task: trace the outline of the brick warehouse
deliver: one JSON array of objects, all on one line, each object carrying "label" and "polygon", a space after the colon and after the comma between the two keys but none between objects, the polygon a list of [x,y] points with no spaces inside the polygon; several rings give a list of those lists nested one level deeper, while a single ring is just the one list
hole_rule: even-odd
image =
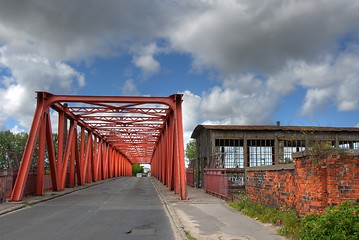
[{"label": "brick warehouse", "polygon": [[[359,128],[310,127],[288,126],[280,126],[279,121],[277,125],[263,126],[246,126],[198,125],[192,133],[192,138],[196,139],[197,149],[197,158],[190,163],[188,174],[188,179],[191,179],[190,185],[202,187],[207,191],[225,197],[229,197],[231,193],[241,187],[248,186],[247,179],[257,169],[262,167],[266,168],[283,169],[293,170],[293,153],[305,151],[319,147],[333,147],[339,149],[359,149]],[[230,188],[224,192],[223,188]],[[256,173],[258,176],[263,173]]]}]

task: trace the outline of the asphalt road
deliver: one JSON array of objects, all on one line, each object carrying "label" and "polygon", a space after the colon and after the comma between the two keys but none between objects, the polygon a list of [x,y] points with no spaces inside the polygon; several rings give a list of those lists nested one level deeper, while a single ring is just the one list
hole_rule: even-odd
[{"label": "asphalt road", "polygon": [[174,235],[169,218],[160,199],[159,198],[150,178],[122,177],[115,180],[107,182],[51,200],[44,202],[4,215],[0,217],[0,239],[9,239],[13,240],[18,239],[24,240],[29,239],[67,239],[129,239],[133,240],[140,239],[174,239]]}]

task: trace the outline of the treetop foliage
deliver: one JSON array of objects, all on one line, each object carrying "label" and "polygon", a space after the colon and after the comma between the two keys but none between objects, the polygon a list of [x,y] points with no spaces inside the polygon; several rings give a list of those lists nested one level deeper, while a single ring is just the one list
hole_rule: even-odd
[{"label": "treetop foliage", "polygon": [[23,132],[15,134],[13,133],[9,130],[5,131],[0,131],[0,169],[7,169],[18,168],[20,163],[21,159],[26,143],[28,137],[28,133]]},{"label": "treetop foliage", "polygon": [[186,147],[185,154],[188,161],[188,165],[191,169],[193,167],[194,161],[197,157],[197,153],[196,140],[192,139],[186,144]]}]

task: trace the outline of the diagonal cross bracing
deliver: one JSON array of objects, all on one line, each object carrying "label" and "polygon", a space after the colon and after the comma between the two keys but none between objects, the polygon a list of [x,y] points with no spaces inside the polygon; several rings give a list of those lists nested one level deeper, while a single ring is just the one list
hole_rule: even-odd
[{"label": "diagonal cross bracing", "polygon": [[[157,178],[170,188],[180,195],[182,200],[187,197],[185,182],[184,149],[183,142],[182,110],[181,105],[183,95],[177,94],[166,97],[88,96],[56,95],[45,92],[37,92],[37,105],[29,137],[20,166],[19,173],[10,199],[16,201],[21,200],[37,138],[39,143],[37,183],[36,193],[41,195],[43,191],[42,184],[44,172],[45,150],[48,154],[47,160],[50,164],[53,190],[63,190],[66,184],[72,187],[76,184],[82,185],[88,182],[102,180],[111,177],[132,175],[132,164],[151,164],[152,175]],[[50,115],[55,110],[58,114],[58,139],[55,143],[52,138],[53,133]]]},{"label": "diagonal cross bracing", "polygon": [[[161,108],[158,112],[155,107],[143,109],[141,109],[141,105],[146,105],[146,103],[140,104],[128,104],[121,106],[112,105],[107,103],[107,109],[102,107],[106,104],[90,102],[92,107],[85,108],[86,111],[82,108],[74,106],[69,107],[67,110],[80,119],[99,136],[113,146],[117,147],[124,155],[128,157],[132,164],[139,164],[150,163],[153,151],[160,137],[160,132],[164,127],[164,123],[169,117],[169,107],[165,108]],[[146,144],[146,151],[143,151],[139,145],[137,151],[133,151],[131,147],[135,144]],[[95,111],[97,105],[99,110]]]}]

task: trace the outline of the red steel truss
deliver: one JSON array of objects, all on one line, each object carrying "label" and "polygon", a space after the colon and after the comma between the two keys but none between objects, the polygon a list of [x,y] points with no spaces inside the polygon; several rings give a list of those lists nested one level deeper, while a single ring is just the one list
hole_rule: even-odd
[{"label": "red steel truss", "polygon": [[[37,105],[25,150],[23,155],[18,174],[11,196],[11,201],[19,201],[22,197],[36,144],[38,144],[37,163],[37,182],[36,195],[43,195],[43,183],[45,158],[49,162],[51,174],[53,191],[62,191],[66,186],[71,187],[97,181],[120,176],[132,176],[132,164],[151,164],[151,174],[167,186],[183,199],[187,198],[185,171],[182,114],[182,95],[176,94],[166,97],[98,96],[55,95],[47,92],[37,92]],[[50,116],[55,110],[58,114],[58,140],[54,142]]]}]

